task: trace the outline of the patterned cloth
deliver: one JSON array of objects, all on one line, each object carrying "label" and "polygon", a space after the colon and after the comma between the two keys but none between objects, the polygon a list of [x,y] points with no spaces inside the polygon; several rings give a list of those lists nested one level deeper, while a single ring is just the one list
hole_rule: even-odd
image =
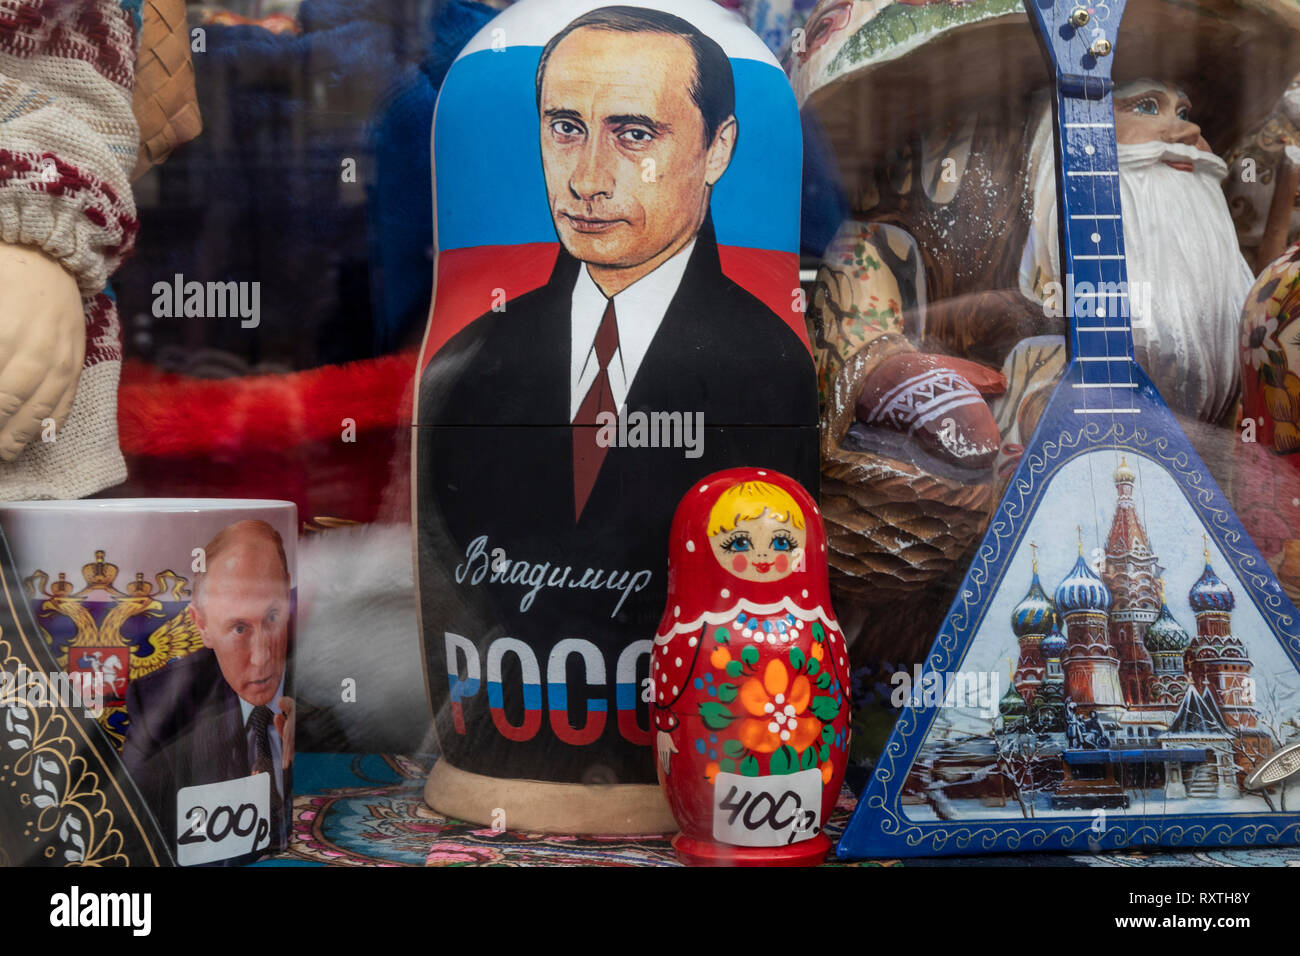
[{"label": "patterned cloth", "polygon": [[33,442],[14,464],[0,464],[0,499],[82,497],[125,480],[125,466],[116,438],[116,393],[121,361],[120,327],[115,304],[105,286],[108,277],[132,251],[138,224],[128,177],[136,158],[139,131],[131,108],[141,0],[0,0],[0,242],[40,247],[74,275],[81,290],[87,340],[82,376],[69,417],[55,443]]},{"label": "patterned cloth", "polygon": [[[441,816],[423,804],[423,782],[435,758],[375,755],[303,754],[296,757],[294,826],[290,849],[258,866],[545,866],[680,866],[666,837],[574,837],[502,831]],[[1260,848],[1252,849],[1210,849],[1194,852],[1131,851],[1096,854],[1047,854],[908,860],[905,865],[1120,867],[1155,866],[1300,866],[1300,848]],[[857,802],[846,786],[826,833],[836,843]],[[902,863],[892,859],[845,865],[833,859],[827,865],[893,866]]]}]

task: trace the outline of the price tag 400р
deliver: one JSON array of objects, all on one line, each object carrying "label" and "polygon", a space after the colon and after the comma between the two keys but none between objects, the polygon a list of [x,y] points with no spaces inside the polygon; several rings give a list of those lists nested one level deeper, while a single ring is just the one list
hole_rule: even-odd
[{"label": "price tag 400\u0440", "polygon": [[792,774],[756,777],[720,772],[716,774],[714,785],[713,836],[716,841],[736,846],[759,847],[784,846],[810,839],[820,831],[823,784],[820,770],[812,769]]}]

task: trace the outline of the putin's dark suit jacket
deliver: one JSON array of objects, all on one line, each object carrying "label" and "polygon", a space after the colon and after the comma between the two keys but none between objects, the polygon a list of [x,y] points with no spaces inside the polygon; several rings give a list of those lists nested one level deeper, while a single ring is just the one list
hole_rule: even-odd
[{"label": "putin's dark suit jacket", "polygon": [[[186,787],[246,777],[252,772],[239,698],[223,677],[214,652],[206,647],[168,663],[164,668],[130,683],[125,701],[130,722],[123,746],[122,758],[175,851],[177,830],[177,791]],[[291,801],[286,800],[278,838],[273,836],[273,845],[283,846],[292,811]],[[284,792],[291,793],[291,771],[284,771]]]},{"label": "putin's dark suit jacket", "polygon": [[[621,736],[615,718],[616,662],[630,642],[651,639],[664,608],[668,530],[677,504],[696,480],[720,469],[744,465],[770,467],[799,479],[815,497],[818,486],[817,394],[814,368],[808,349],[783,319],[723,274],[711,223],[705,222],[678,288],[628,391],[627,412],[702,412],[706,426],[701,457],[688,458],[682,448],[610,447],[582,515],[575,521],[570,410],[570,337],[572,293],[581,263],[561,249],[549,283],[474,321],[439,350],[422,375],[416,448],[419,564],[422,618],[439,739],[452,765],[495,776],[577,782],[654,782],[653,762]],[[543,709],[566,708],[575,728],[588,720],[588,697],[604,697],[608,715],[602,738],[582,751],[557,745],[547,716],[530,741],[508,741],[493,725],[487,707],[492,688],[461,701],[465,734],[456,729],[447,704],[446,631],[474,640],[487,681],[488,646],[496,638],[512,636],[534,647],[542,684],[568,683],[567,702],[549,698]],[[482,536],[509,561],[573,569],[569,581],[578,581],[588,567],[611,574],[651,572],[650,583],[618,604],[622,592],[575,587],[541,588],[526,611],[519,605],[529,586],[508,580],[473,585],[467,573],[455,574],[475,539]],[[549,650],[563,638],[582,638],[598,646],[605,660],[605,680],[585,684],[581,657],[573,655],[548,674]],[[513,725],[526,720],[518,659],[502,656],[503,711]],[[650,727],[639,690],[636,695],[640,727]],[[643,656],[636,677],[638,687],[649,671]]]}]

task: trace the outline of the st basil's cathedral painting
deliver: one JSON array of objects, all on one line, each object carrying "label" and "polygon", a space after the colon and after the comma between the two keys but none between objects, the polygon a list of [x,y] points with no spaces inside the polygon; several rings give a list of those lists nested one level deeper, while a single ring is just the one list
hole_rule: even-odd
[{"label": "st basil's cathedral painting", "polygon": [[[913,822],[1123,814],[1177,815],[1285,811],[1277,793],[1248,790],[1243,784],[1252,770],[1283,746],[1300,740],[1300,675],[1222,551],[1209,539],[1183,494],[1160,466],[1140,456],[1109,451],[1084,454],[1063,466],[1035,512],[956,674],[944,676],[947,691],[901,790],[901,810]],[[995,686],[1001,697],[962,695],[962,686]]]}]

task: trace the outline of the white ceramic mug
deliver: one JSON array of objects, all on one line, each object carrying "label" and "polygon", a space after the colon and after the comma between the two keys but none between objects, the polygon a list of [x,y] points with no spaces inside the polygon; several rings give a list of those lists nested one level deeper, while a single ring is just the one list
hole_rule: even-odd
[{"label": "white ceramic mug", "polygon": [[[184,864],[240,858],[284,844],[291,811],[292,720],[292,642],[296,584],[297,512],[293,502],[198,498],[37,501],[0,504],[0,519],[32,612],[56,662],[98,711],[98,721],[113,741]],[[261,811],[247,811],[236,825],[238,807],[260,800]],[[255,778],[269,767],[273,784]],[[195,584],[200,584],[201,600],[194,605]],[[229,803],[230,819],[217,811]],[[266,789],[271,796],[247,796]]]}]

